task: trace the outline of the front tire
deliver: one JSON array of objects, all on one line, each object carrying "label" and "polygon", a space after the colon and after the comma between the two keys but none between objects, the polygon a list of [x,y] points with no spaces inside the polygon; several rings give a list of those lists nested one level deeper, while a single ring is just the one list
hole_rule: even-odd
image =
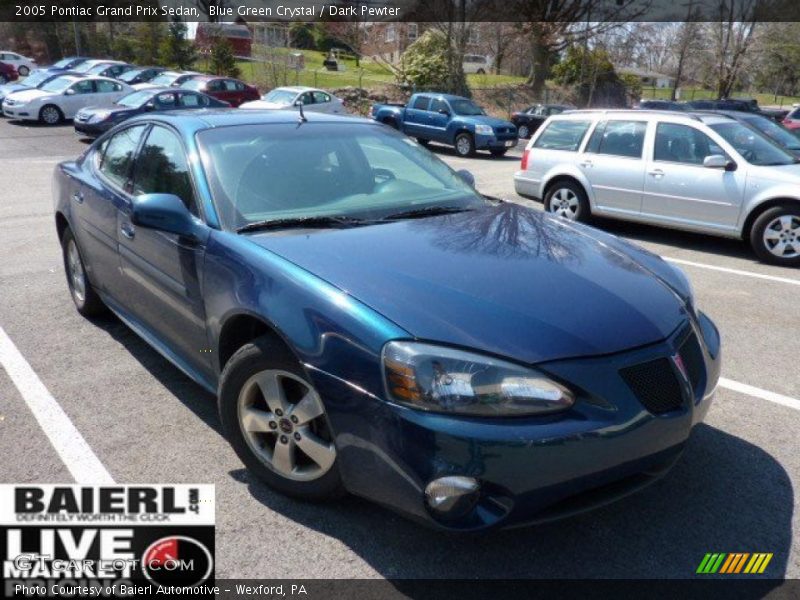
[{"label": "front tire", "polygon": [[62,237],[62,252],[69,290],[76,308],[81,315],[88,318],[102,314],[107,309],[89,281],[81,254],[73,234],[70,229],[66,229]]},{"label": "front tire", "polygon": [[26,77],[29,73],[30,72],[28,67],[24,66],[20,66],[18,69],[18,74],[22,77]]},{"label": "front tire", "polygon": [[507,152],[507,149],[490,149],[490,154],[494,157],[500,157],[504,156]]},{"label": "front tire", "polygon": [[41,108],[39,115],[39,121],[48,125],[56,125],[62,121],[64,117],[62,112],[57,106],[50,104]]},{"label": "front tire", "polygon": [[221,375],[219,398],[219,411],[226,437],[242,461],[253,474],[274,489],[286,495],[306,500],[319,501],[336,498],[344,493],[338,467],[337,454],[324,406],[319,395],[296,360],[271,337],[265,336],[243,346],[230,358]]},{"label": "front tire", "polygon": [[765,211],[754,222],[750,235],[750,243],[755,253],[760,260],[772,264],[786,266],[800,266],[800,204],[786,204],[773,207]]},{"label": "front tire", "polygon": [[547,212],[560,216],[569,220],[587,222],[590,216],[590,211],[588,199],[584,190],[579,184],[571,181],[558,181],[549,189],[545,197],[544,205]]},{"label": "front tire", "polygon": [[519,126],[518,130],[518,134],[519,138],[524,139],[526,139],[530,137],[530,130],[528,126],[523,124]]},{"label": "front tire", "polygon": [[475,154],[475,145],[473,137],[470,133],[463,132],[457,135],[455,139],[454,146],[457,154],[462,157],[473,157]]},{"label": "front tire", "polygon": [[427,147],[429,146],[430,142],[429,140],[420,138],[416,138],[418,143],[424,147],[428,148]]}]

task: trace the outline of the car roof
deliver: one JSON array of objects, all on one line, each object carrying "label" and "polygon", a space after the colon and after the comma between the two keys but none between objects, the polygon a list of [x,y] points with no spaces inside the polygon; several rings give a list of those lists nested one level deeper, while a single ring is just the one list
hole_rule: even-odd
[{"label": "car roof", "polygon": [[574,119],[584,118],[588,116],[595,117],[600,117],[613,120],[634,117],[658,117],[664,120],[670,120],[678,122],[694,121],[708,123],[729,122],[730,118],[725,115],[720,115],[713,112],[705,112],[699,111],[685,112],[668,110],[648,109],[583,109],[565,112],[551,117],[552,120]]},{"label": "car roof", "polygon": [[283,90],[295,92],[299,93],[309,91],[322,91],[315,88],[304,86],[280,86],[271,91],[278,90]]},{"label": "car roof", "polygon": [[[169,124],[187,134],[202,130],[230,126],[274,124],[298,124],[299,110],[261,110],[257,109],[243,110],[232,110],[228,108],[211,108],[209,109],[176,110],[165,113],[151,113],[134,117],[138,121],[156,120]],[[307,111],[305,115],[307,123],[326,123],[359,124],[382,126],[374,121],[361,117],[338,115]]]}]

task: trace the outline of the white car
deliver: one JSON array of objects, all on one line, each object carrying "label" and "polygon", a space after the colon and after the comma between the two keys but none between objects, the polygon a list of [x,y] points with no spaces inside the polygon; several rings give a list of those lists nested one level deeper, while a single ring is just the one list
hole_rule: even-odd
[{"label": "white car", "polygon": [[260,100],[243,103],[239,108],[250,109],[266,109],[279,110],[293,107],[299,101],[303,101],[303,110],[333,114],[348,114],[342,100],[322,90],[308,87],[293,86],[276,88],[264,95]]},{"label": "white car", "polygon": [[152,79],[148,82],[135,84],[133,85],[134,89],[139,90],[149,89],[166,86],[171,87],[179,87],[185,82],[197,76],[202,74],[198,72],[186,71],[164,71]]},{"label": "white car", "polygon": [[610,217],[748,241],[759,258],[768,263],[800,267],[800,161],[761,132],[723,114],[648,110],[592,110],[566,112],[549,118],[533,135],[523,154],[520,170],[513,177],[518,195],[543,200],[545,210],[571,220],[587,220],[593,216]]},{"label": "white car", "polygon": [[3,50],[4,51],[0,51],[0,62],[12,65],[16,68],[20,77],[25,77],[33,70],[38,68],[36,61],[34,59],[26,57],[17,53]]},{"label": "white car", "polygon": [[23,120],[38,121],[48,124],[56,124],[65,119],[72,119],[79,110],[85,107],[104,107],[113,105],[117,100],[135,90],[127,84],[106,77],[83,77],[68,75],[53,79],[39,88],[15,92],[6,97],[3,103],[3,112],[6,117]]},{"label": "white car", "polygon": [[87,74],[92,69],[101,65],[111,66],[117,64],[126,64],[122,61],[113,60],[107,59],[90,59],[83,62],[70,70],[74,73]]}]

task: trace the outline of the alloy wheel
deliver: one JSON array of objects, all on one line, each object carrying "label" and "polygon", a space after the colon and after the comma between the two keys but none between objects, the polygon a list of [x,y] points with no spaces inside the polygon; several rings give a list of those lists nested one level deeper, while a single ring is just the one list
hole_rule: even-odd
[{"label": "alloy wheel", "polygon": [[28,67],[22,66],[18,68],[18,74],[23,77],[27,76],[29,73],[29,71]]},{"label": "alloy wheel", "polygon": [[42,109],[41,113],[41,117],[44,122],[51,125],[58,123],[60,119],[60,115],[57,108],[51,106],[47,106]]},{"label": "alloy wheel", "polygon": [[772,254],[783,259],[800,257],[800,215],[782,215],[772,220],[766,227],[763,234],[763,242],[766,249]]},{"label": "alloy wheel", "polygon": [[463,156],[467,156],[471,151],[471,143],[469,139],[465,136],[460,136],[456,142],[456,148],[459,154]]},{"label": "alloy wheel", "polygon": [[558,188],[552,195],[550,199],[550,212],[554,213],[570,220],[576,220],[580,204],[576,193],[568,188]]},{"label": "alloy wheel", "polygon": [[318,393],[303,379],[287,371],[279,370],[263,370],[251,376],[241,388],[238,398],[238,415],[240,428],[249,447],[262,463],[280,476],[297,481],[310,481],[318,479],[330,470],[336,460],[336,451],[327,426],[324,407]]},{"label": "alloy wheel", "polygon": [[521,138],[528,138],[530,134],[529,128],[525,125],[521,125],[518,130],[518,136]]},{"label": "alloy wheel", "polygon": [[81,258],[74,240],[70,240],[67,249],[67,263],[70,288],[75,300],[76,304],[81,305],[85,302],[86,294],[86,280]]}]

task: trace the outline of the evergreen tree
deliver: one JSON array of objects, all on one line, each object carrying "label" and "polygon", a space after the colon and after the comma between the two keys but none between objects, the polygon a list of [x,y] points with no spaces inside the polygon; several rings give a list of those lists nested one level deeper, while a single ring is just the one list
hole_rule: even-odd
[{"label": "evergreen tree", "polygon": [[166,66],[172,66],[180,70],[189,70],[197,58],[194,46],[190,40],[186,38],[187,29],[186,25],[176,17],[169,25],[167,35],[162,41],[160,45],[160,62]]},{"label": "evergreen tree", "polygon": [[232,46],[228,40],[221,36],[216,36],[211,47],[210,70],[213,74],[234,77],[238,77],[241,72],[236,64],[236,61]]}]

